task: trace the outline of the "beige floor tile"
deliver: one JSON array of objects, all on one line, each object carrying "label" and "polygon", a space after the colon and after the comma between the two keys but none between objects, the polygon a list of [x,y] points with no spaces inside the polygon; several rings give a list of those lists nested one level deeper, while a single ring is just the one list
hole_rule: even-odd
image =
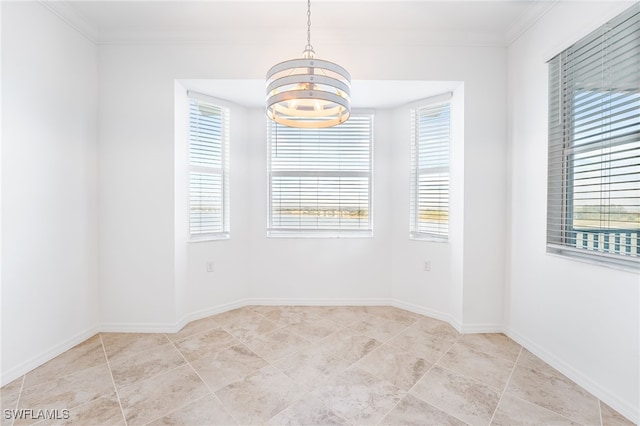
[{"label": "beige floor tile", "polygon": [[502,334],[466,334],[460,337],[460,343],[467,345],[476,350],[487,353],[491,355],[505,359],[509,361],[516,361],[521,349],[521,346],[509,338]]},{"label": "beige floor tile", "polygon": [[633,426],[634,424],[619,413],[600,400],[601,415],[602,421],[602,426]]},{"label": "beige floor tile", "polygon": [[345,330],[353,331],[353,334],[359,334],[368,336],[381,342],[385,342],[408,327],[400,323],[371,315],[362,315],[363,319],[353,323],[346,327]]},{"label": "beige floor tile", "polygon": [[272,331],[281,327],[281,326],[269,320],[263,316],[258,314],[248,315],[244,318],[230,323],[224,326],[225,330],[242,342],[245,343],[255,338]]},{"label": "beige floor tile", "polygon": [[352,330],[343,330],[329,336],[320,342],[325,345],[331,352],[349,362],[354,363],[381,345],[380,341],[365,335],[357,334]]},{"label": "beige floor tile", "polygon": [[148,424],[150,426],[171,426],[186,425],[194,426],[198,425],[205,426],[223,426],[236,425],[237,423],[216,398],[212,395],[208,395],[176,410],[169,414]]},{"label": "beige floor tile", "polygon": [[23,383],[25,376],[22,376],[17,379],[16,379],[4,386],[0,388],[0,397],[5,396],[3,395],[8,395],[19,392],[22,389]]},{"label": "beige floor tile", "polygon": [[234,418],[241,424],[261,424],[294,403],[301,397],[299,388],[285,375],[271,366],[267,366],[242,379],[216,391],[215,393]]},{"label": "beige floor tile", "polygon": [[222,328],[218,327],[202,333],[194,335],[184,339],[174,342],[177,348],[189,362],[193,361],[237,344],[240,342]]},{"label": "beige floor tile", "polygon": [[102,364],[106,364],[106,360],[99,335],[96,335],[67,351],[28,373],[25,378],[24,387],[26,388],[43,383],[47,381],[56,379],[83,369],[94,367]]},{"label": "beige floor tile", "polygon": [[469,378],[461,376],[436,366],[434,366],[416,385],[411,392],[416,397],[470,424],[488,424],[498,403],[500,394],[488,386]]},{"label": "beige floor tile", "polygon": [[344,425],[348,424],[345,419],[341,418],[328,408],[316,397],[309,395],[302,399],[270,419],[266,424],[273,426],[298,426],[321,425],[325,426],[336,425]]},{"label": "beige floor tile", "polygon": [[312,342],[318,341],[324,338],[330,334],[336,331],[336,324],[327,320],[317,319],[309,319],[284,327],[284,330],[290,331]]},{"label": "beige floor tile", "polygon": [[279,329],[258,337],[247,342],[247,346],[263,358],[270,362],[274,362],[300,350],[309,345],[309,341],[289,331]]},{"label": "beige floor tile", "polygon": [[361,320],[362,316],[364,312],[364,307],[356,306],[333,306],[327,308],[320,316],[322,319],[329,320],[343,326],[348,325],[354,322]]},{"label": "beige floor tile", "polygon": [[69,418],[65,420],[47,421],[41,423],[47,425],[75,425],[108,426],[125,425],[123,415],[116,394],[114,393],[110,395],[98,398],[87,403],[73,408],[69,410]]},{"label": "beige floor tile", "polygon": [[[174,334],[108,333],[97,335],[0,389],[1,426],[12,426],[3,410],[70,410],[71,419],[59,421],[41,421],[37,424],[122,425],[127,419],[129,424],[177,425],[256,424],[386,424],[488,424],[491,418],[495,425],[540,425],[591,424],[604,426],[633,424],[534,355],[502,334],[460,335],[450,324],[389,306],[251,306],[193,321]],[[500,400],[501,391],[511,374],[511,378]],[[34,423],[22,419],[15,426]]]},{"label": "beige floor tile", "polygon": [[[112,395],[115,391],[109,370],[106,364],[75,372],[66,376],[24,389],[20,397],[18,409],[47,410],[56,410],[71,409],[94,400],[100,397]],[[16,425],[25,424],[22,422],[15,422]]]},{"label": "beige floor tile", "polygon": [[251,316],[255,313],[254,310],[249,307],[243,307],[241,308],[235,309],[219,314],[214,315],[210,318],[215,321],[224,326],[230,323],[238,321]]},{"label": "beige floor tile", "polygon": [[497,426],[527,426],[550,425],[558,426],[565,425],[573,425],[578,426],[579,424],[573,422],[565,417],[541,407],[510,395],[506,393],[502,398],[493,419],[491,424]]},{"label": "beige floor tile", "polygon": [[214,317],[211,316],[197,320],[192,321],[185,325],[179,332],[175,333],[168,333],[166,334],[169,339],[173,341],[180,340],[187,337],[207,331],[214,328],[219,327],[219,324]]},{"label": "beige floor tile", "polygon": [[441,336],[442,338],[451,339],[449,340],[457,339],[460,335],[451,325],[443,321],[438,320],[426,317],[423,317],[411,326],[412,329],[416,329],[432,335]]},{"label": "beige floor tile", "polygon": [[600,423],[599,403],[597,399],[569,379],[561,375],[553,375],[525,366],[517,365],[507,388],[506,393],[536,404],[583,424],[596,424]]},{"label": "beige floor tile", "polygon": [[101,333],[102,339],[109,363],[119,358],[124,358],[143,351],[154,348],[167,343],[168,339],[164,334],[152,333]]},{"label": "beige floor tile", "polygon": [[383,420],[379,425],[388,426],[423,426],[427,425],[450,426],[465,426],[466,424],[458,419],[442,411],[411,395],[406,395],[399,403]]},{"label": "beige floor tile", "polygon": [[[6,411],[9,410],[13,410],[17,409],[20,393],[19,388],[18,391],[14,391],[11,393],[3,393],[0,397],[0,411],[1,415],[0,426],[8,426],[12,425],[15,415],[12,411]],[[14,414],[7,415],[7,412]]]},{"label": "beige floor tile", "polygon": [[294,306],[282,306],[280,307],[274,307],[272,310],[262,313],[263,316],[281,326],[285,326],[295,324],[306,321],[320,319],[312,311],[304,307]]},{"label": "beige floor tile", "polygon": [[282,359],[275,363],[274,366],[284,373],[302,387],[305,391],[310,391],[315,388],[326,382],[331,378],[344,372],[349,367],[350,363],[330,352],[324,345],[319,344],[304,349],[299,352]]},{"label": "beige floor tile", "polygon": [[145,351],[136,354],[126,358],[119,358],[110,363],[111,370],[115,384],[118,388],[130,385],[168,371],[173,369],[185,363],[184,359],[182,356],[171,343],[170,343]]},{"label": "beige floor tile", "polygon": [[430,362],[435,362],[455,343],[456,339],[451,336],[431,334],[411,326],[390,340],[389,343],[402,348]]},{"label": "beige floor tile", "polygon": [[378,377],[383,379],[393,384],[401,389],[408,391],[425,374],[432,364],[425,360],[399,347],[389,344],[385,344],[375,350],[360,360],[356,365]]},{"label": "beige floor tile", "polygon": [[158,375],[150,379],[119,389],[119,394],[124,414],[128,425],[137,425],[144,424],[168,414],[180,407],[210,394],[205,385],[188,365],[184,365],[164,374]]},{"label": "beige floor tile", "polygon": [[533,369],[551,375],[564,377],[564,375],[557,370],[550,366],[539,358],[526,349],[523,348],[519,357],[518,356],[517,364],[521,366]]},{"label": "beige floor tile", "polygon": [[368,313],[385,319],[394,321],[402,324],[408,326],[416,322],[421,316],[417,314],[394,307],[388,306],[374,306],[372,307],[364,307],[364,311]]},{"label": "beige floor tile", "polygon": [[348,421],[357,424],[376,424],[405,396],[405,392],[385,381],[377,378],[369,373],[356,367],[351,367],[343,373],[333,378],[327,383],[314,390],[312,394],[317,397],[334,412]]},{"label": "beige floor tile", "polygon": [[262,314],[272,311],[277,306],[271,305],[250,305],[245,308],[257,313]]},{"label": "beige floor tile", "polygon": [[513,362],[484,353],[475,350],[468,346],[457,343],[438,361],[438,365],[461,374],[475,379],[483,383],[492,387],[500,393],[506,385],[514,366]]},{"label": "beige floor tile", "polygon": [[240,344],[220,351],[209,356],[200,359],[192,363],[193,367],[202,379],[208,385],[211,390],[215,391],[252,373],[266,366],[267,362],[244,345]]}]

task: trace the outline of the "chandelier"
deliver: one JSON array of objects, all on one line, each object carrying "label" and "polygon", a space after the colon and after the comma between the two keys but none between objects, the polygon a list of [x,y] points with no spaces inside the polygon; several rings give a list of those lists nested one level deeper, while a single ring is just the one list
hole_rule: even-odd
[{"label": "chandelier", "polygon": [[342,67],[332,62],[315,58],[315,53],[311,44],[311,23],[310,0],[308,0],[307,17],[307,42],[301,58],[289,60],[276,64],[267,72],[266,81],[266,112],[268,117],[277,123],[291,127],[304,128],[322,128],[331,127],[347,121],[350,115],[350,74]]}]

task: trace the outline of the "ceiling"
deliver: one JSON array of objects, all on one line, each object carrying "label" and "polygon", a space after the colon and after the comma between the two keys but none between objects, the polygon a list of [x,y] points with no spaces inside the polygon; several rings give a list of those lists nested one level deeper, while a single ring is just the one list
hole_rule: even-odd
[{"label": "ceiling", "polygon": [[[230,37],[241,42],[250,42],[268,34],[297,35],[304,42],[306,27],[306,2],[302,0],[271,1],[265,0],[161,1],[128,1],[47,1],[46,5],[95,42],[103,44],[114,43],[159,42],[217,42]],[[447,43],[497,45],[507,45],[551,7],[557,1],[531,0],[467,1],[412,1],[314,0],[312,4],[312,40],[334,39],[365,42],[378,38],[386,40],[408,38],[418,43]]]},{"label": "ceiling", "polygon": [[[292,45],[291,40],[301,50],[306,40],[306,0],[271,1],[267,0],[135,1],[66,1],[44,0],[43,4],[97,44],[184,43],[258,44],[262,47]],[[507,46],[555,4],[558,0],[437,1],[421,0],[406,1],[392,0],[312,0],[312,44],[324,47],[331,44],[374,45],[385,43],[408,45],[440,45]],[[352,81],[353,108],[389,108],[453,90],[461,83],[450,81],[370,81]],[[181,80],[185,88],[206,93],[250,107],[262,107],[264,103],[264,80]]]}]

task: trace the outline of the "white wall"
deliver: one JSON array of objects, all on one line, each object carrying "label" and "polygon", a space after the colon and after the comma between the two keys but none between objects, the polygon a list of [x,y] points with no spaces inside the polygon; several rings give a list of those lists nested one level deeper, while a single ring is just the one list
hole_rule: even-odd
[{"label": "white wall", "polygon": [[[113,328],[166,326],[194,310],[201,311],[247,297],[264,302],[287,299],[300,301],[319,300],[336,303],[389,301],[392,286],[401,288],[393,297],[434,309],[448,309],[419,286],[424,278],[420,263],[393,269],[391,265],[392,235],[400,235],[407,243],[396,259],[423,259],[423,244],[408,241],[407,216],[400,213],[408,208],[407,160],[396,163],[391,160],[397,153],[408,150],[409,142],[395,132],[392,113],[381,109],[377,114],[374,154],[374,237],[369,239],[291,239],[266,237],[266,161],[265,120],[262,110],[246,110],[248,121],[242,122],[247,136],[232,142],[231,218],[232,238],[228,241],[188,244],[186,285],[190,287],[183,298],[174,286],[184,275],[174,244],[179,233],[174,200],[179,194],[175,177],[175,79],[262,79],[265,70],[283,55],[278,45],[259,35],[254,39],[267,41],[264,45],[246,44],[239,50],[224,44],[164,45],[104,45],[99,48],[100,138],[100,276],[104,321]],[[490,47],[451,47],[330,44],[322,47],[334,60],[346,66],[358,79],[423,80],[457,80],[465,83],[465,147],[475,155],[464,163],[465,202],[482,210],[478,213],[464,212],[465,244],[469,238],[489,242],[494,249],[458,262],[470,271],[462,285],[478,299],[461,305],[459,321],[482,325],[499,323],[503,311],[504,257],[505,157],[505,49]],[[434,269],[450,269],[451,262],[446,252],[441,260],[434,258]],[[216,273],[204,272],[204,261],[215,261]],[[437,292],[447,287],[449,272],[445,274]],[[391,194],[407,194],[404,199]],[[417,93],[416,100],[425,96]]]},{"label": "white wall", "polygon": [[546,217],[547,109],[547,60],[623,10],[630,3],[560,2],[508,49],[511,173],[510,273],[508,278],[507,325],[510,335],[628,417],[638,422],[639,380],[639,278],[637,274],[607,268],[546,254],[545,249]]},{"label": "white wall", "polygon": [[2,3],[2,248],[2,382],[5,383],[91,335],[99,325],[97,263],[97,47],[56,17],[40,3]]}]

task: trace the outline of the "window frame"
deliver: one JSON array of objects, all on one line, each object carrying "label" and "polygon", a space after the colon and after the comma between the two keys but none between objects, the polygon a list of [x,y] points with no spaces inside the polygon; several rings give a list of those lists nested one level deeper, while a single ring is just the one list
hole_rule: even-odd
[{"label": "window frame", "polygon": [[[231,104],[223,100],[201,93],[188,90],[187,95],[187,181],[187,225],[189,242],[204,242],[230,239],[231,234],[230,228],[230,148]],[[191,100],[205,103],[220,109],[222,113],[221,132],[221,142],[220,167],[208,166],[191,164]],[[191,177],[193,173],[219,175],[221,180],[220,203],[222,207],[222,217],[220,230],[201,233],[192,233],[192,224],[191,215],[192,205],[191,201],[193,191],[191,183]]]},{"label": "window frame", "polygon": [[[322,172],[310,170],[304,171],[272,171],[272,129],[276,124],[268,119],[266,128],[267,136],[267,238],[301,238],[305,239],[330,238],[372,238],[374,218],[373,212],[374,200],[374,151],[375,111],[371,109],[357,109],[351,111],[350,119],[356,117],[369,116],[369,151],[368,172],[358,171],[328,171]],[[331,176],[368,177],[368,229],[286,229],[274,227],[272,222],[273,216],[273,203],[272,178],[275,174],[281,176]],[[328,129],[313,129],[321,132]]]},{"label": "window frame", "polygon": [[[409,240],[426,241],[440,243],[448,243],[449,239],[450,223],[451,156],[452,134],[451,120],[453,105],[452,101],[453,95],[451,91],[412,103],[410,111],[411,116],[410,159],[410,171]],[[449,109],[448,136],[448,157],[446,166],[419,168],[420,137],[419,122],[418,118],[421,111],[428,108],[436,108],[447,104]],[[445,233],[419,231],[420,188],[419,181],[421,176],[428,175],[436,176],[443,173],[447,173],[447,228]]]},{"label": "window frame", "polygon": [[[591,119],[590,127],[576,129],[574,123],[577,117],[576,106],[592,92],[606,94],[630,94],[621,91],[615,85],[620,83],[616,81],[593,88],[588,87],[589,80],[581,87],[574,83],[584,72],[585,66],[576,66],[569,58],[575,50],[599,40],[596,52],[601,52],[609,46],[604,40],[608,33],[635,15],[637,21],[640,8],[636,4],[553,57],[549,62],[549,114],[547,202],[546,251],[550,254],[629,271],[640,272],[640,229],[630,229],[597,226],[592,229],[574,226],[574,203],[581,198],[575,194],[575,180],[579,180],[581,186],[595,186],[589,180],[597,177],[575,177],[577,173],[594,173],[599,170],[608,181],[599,185],[610,188],[600,190],[606,195],[600,204],[584,204],[585,208],[591,205],[600,208],[611,206],[611,201],[616,199],[613,193],[622,189],[610,189],[611,185],[618,182],[610,180],[618,174],[607,174],[602,171],[611,172],[611,163],[632,158],[612,159],[613,149],[626,144],[636,151],[640,138],[623,141],[615,140],[611,132],[619,131],[616,126],[607,132],[605,118],[626,119],[615,110],[620,107],[610,101],[607,109],[603,101],[588,107],[596,117]],[[594,158],[602,157],[599,161],[588,165],[586,169],[579,171],[584,165],[576,164],[579,160],[574,157],[592,153]],[[596,129],[607,138],[578,144],[574,141],[592,137],[586,129]],[[629,249],[620,254],[623,234]],[[616,167],[637,167],[640,162]],[[603,121],[600,127],[593,127],[592,122]],[[600,213],[609,220],[612,212]],[[636,50],[633,61],[637,62],[640,55]],[[635,253],[633,253],[633,233],[636,241]],[[640,99],[637,81],[635,95]],[[610,249],[612,237],[614,241],[614,249]],[[581,136],[576,139],[576,130]],[[613,47],[615,53],[620,47]],[[638,101],[630,100],[631,105]],[[566,80],[573,84],[567,86]],[[628,197],[636,200],[640,198]]]}]

